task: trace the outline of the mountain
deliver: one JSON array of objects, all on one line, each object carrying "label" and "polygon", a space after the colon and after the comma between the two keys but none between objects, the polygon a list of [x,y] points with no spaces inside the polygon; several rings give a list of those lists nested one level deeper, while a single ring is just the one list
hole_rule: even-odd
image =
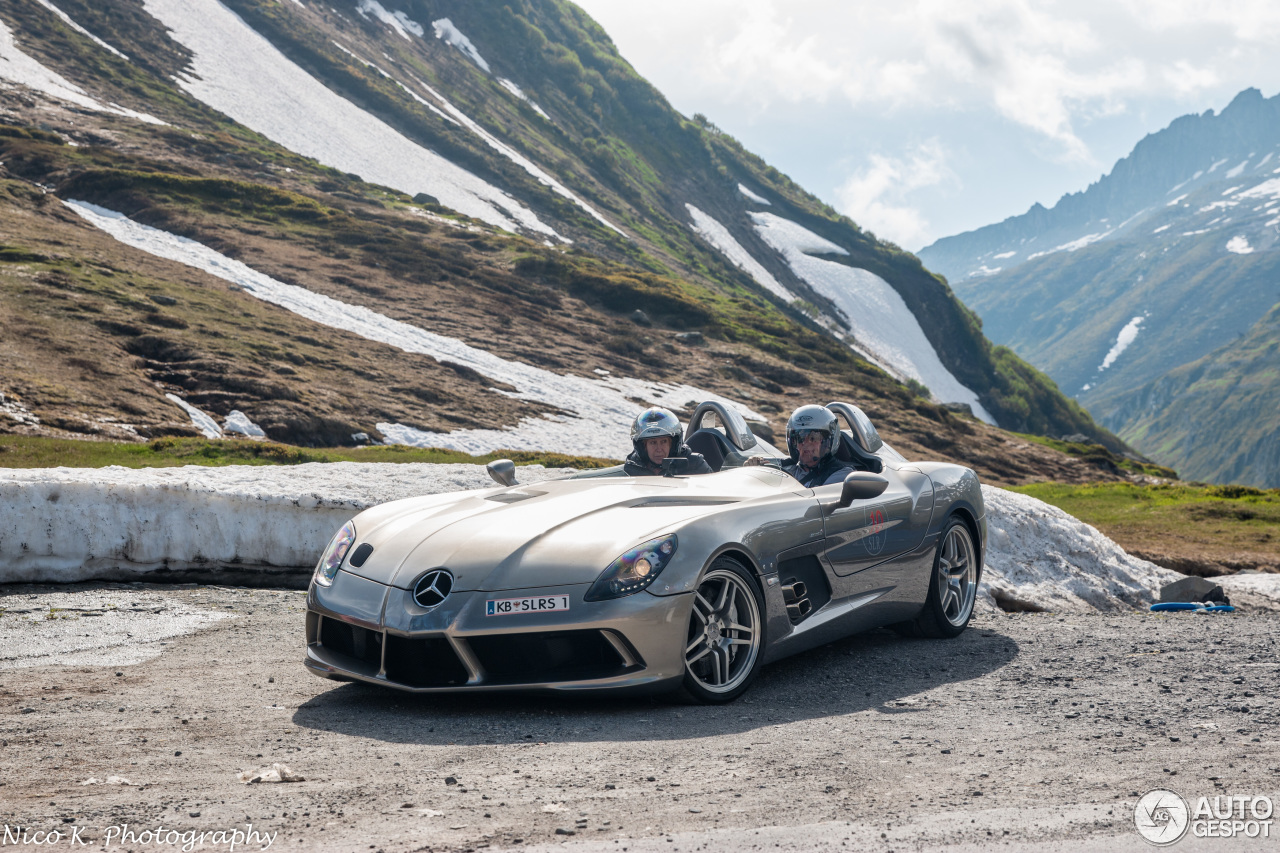
[{"label": "mountain", "polygon": [[578,8],[556,0],[417,2],[265,0],[13,0],[0,14],[0,273],[3,430],[132,439],[241,429],[299,445],[382,440],[468,450],[541,449],[617,457],[626,447],[623,425],[646,403],[686,410],[688,401],[718,394],[774,435],[798,402],[844,398],[860,403],[904,448],[969,460],[996,479],[1082,478],[1089,466],[983,425],[1049,434],[1080,433],[1119,452],[1124,447],[1039,372],[983,336],[976,318],[915,257],[862,231],[701,117],[684,118],[621,58],[606,33]]},{"label": "mountain", "polygon": [[[1065,196],[1050,210],[1037,205],[1020,217],[940,240],[919,254],[930,267],[946,275],[960,298],[981,316],[985,333],[1040,368],[1088,408],[1094,417],[1139,451],[1197,480],[1280,486],[1280,465],[1273,450],[1279,437],[1269,390],[1221,398],[1215,408],[1206,410],[1204,376],[1216,375],[1215,388],[1269,388],[1276,371],[1265,367],[1270,341],[1279,341],[1271,316],[1280,296],[1280,95],[1265,99],[1257,89],[1247,89],[1219,113],[1185,116],[1144,139],[1106,176],[1082,192]],[[1246,442],[1261,442],[1273,449],[1248,450]]]}]

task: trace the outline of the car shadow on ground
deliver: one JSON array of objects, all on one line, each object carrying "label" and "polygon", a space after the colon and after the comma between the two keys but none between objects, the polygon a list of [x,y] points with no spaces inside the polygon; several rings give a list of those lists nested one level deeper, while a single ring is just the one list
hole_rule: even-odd
[{"label": "car shadow on ground", "polygon": [[572,742],[681,740],[757,730],[800,720],[840,716],[870,710],[885,714],[912,714],[938,707],[938,701],[926,695],[934,688],[982,677],[1001,668],[1017,655],[1018,643],[998,631],[971,629],[954,640],[912,640],[882,629],[850,637],[764,667],[751,688],[738,701],[722,706],[693,706],[674,704],[661,698],[503,693],[420,695],[359,683],[338,684],[298,707],[292,722],[301,727],[394,743],[470,745]]}]

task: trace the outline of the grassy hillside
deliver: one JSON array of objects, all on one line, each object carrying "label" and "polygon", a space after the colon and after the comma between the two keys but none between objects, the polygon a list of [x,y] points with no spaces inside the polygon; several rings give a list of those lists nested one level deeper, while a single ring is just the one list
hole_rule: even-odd
[{"label": "grassy hillside", "polygon": [[1113,400],[1113,421],[1122,428],[1125,438],[1158,458],[1173,464],[1188,478],[1213,482],[1240,483],[1265,487],[1280,482],[1280,340],[1280,303],[1272,307],[1247,333],[1209,355],[1174,370],[1126,397]]},{"label": "grassy hillside", "polygon": [[1280,572],[1280,490],[1260,490],[1247,487],[1172,483],[1145,486],[1129,483],[1074,485],[1042,483],[1018,487],[1014,489],[1052,504],[1099,529],[1131,553],[1180,572],[1210,577],[1241,570]]},{"label": "grassy hillside", "polygon": [[[448,15],[490,58],[488,73],[442,41],[402,39],[346,2],[329,7],[243,0],[228,4],[289,58],[354,103],[520,199],[574,242],[560,247],[505,232],[296,155],[193,100],[171,82],[190,58],[150,17],[130,4],[64,0],[65,11],[140,61],[129,64],[102,51],[36,3],[20,3],[3,11],[24,49],[101,99],[158,115],[171,124],[158,128],[110,114],[71,110],[38,96],[0,92],[9,124],[0,130],[0,299],[4,306],[0,390],[36,416],[40,425],[0,420],[0,429],[116,440],[192,435],[192,426],[163,395],[171,391],[217,416],[244,410],[277,441],[306,446],[340,445],[384,420],[438,431],[507,425],[551,409],[514,399],[475,372],[310,323],[197,271],[129,249],[86,226],[57,200],[81,198],[208,245],[279,279],[562,374],[592,369],[671,382],[687,381],[744,401],[767,416],[766,438],[799,402],[847,398],[863,406],[906,453],[965,461],[999,482],[1115,476],[1044,447],[1016,441],[931,403],[858,357],[814,318],[831,307],[804,285],[752,230],[737,183],[746,181],[774,199],[773,210],[848,248],[847,262],[875,271],[900,291],[951,368],[1004,423],[1053,435],[1079,432],[1118,447],[1039,372],[982,337],[977,321],[914,257],[869,236],[703,120],[684,119],[621,58],[605,34],[577,8],[567,3],[409,3],[404,11],[424,24]],[[371,66],[334,45],[339,37],[348,50],[421,77],[491,133],[542,166],[627,233],[618,235],[501,155],[479,136],[427,109]],[[785,305],[691,232],[684,205],[689,199],[716,216],[801,300]],[[514,98],[498,81],[517,80],[531,102]],[[686,330],[702,332],[705,345],[673,338]]]}]

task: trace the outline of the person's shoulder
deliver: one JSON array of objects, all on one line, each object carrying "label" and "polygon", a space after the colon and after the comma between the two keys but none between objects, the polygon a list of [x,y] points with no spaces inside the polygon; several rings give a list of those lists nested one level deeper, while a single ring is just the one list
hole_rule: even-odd
[{"label": "person's shoulder", "polygon": [[851,473],[855,471],[854,466],[840,466],[832,471],[824,481],[824,485],[830,485],[840,483]]}]

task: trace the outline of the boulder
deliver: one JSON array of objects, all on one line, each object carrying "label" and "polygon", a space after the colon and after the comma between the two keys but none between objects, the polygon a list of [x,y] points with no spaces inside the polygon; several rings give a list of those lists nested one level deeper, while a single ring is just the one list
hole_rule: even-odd
[{"label": "boulder", "polygon": [[1218,602],[1227,603],[1227,598],[1221,586],[1203,578],[1194,576],[1189,576],[1160,587],[1159,598],[1161,602]]}]

